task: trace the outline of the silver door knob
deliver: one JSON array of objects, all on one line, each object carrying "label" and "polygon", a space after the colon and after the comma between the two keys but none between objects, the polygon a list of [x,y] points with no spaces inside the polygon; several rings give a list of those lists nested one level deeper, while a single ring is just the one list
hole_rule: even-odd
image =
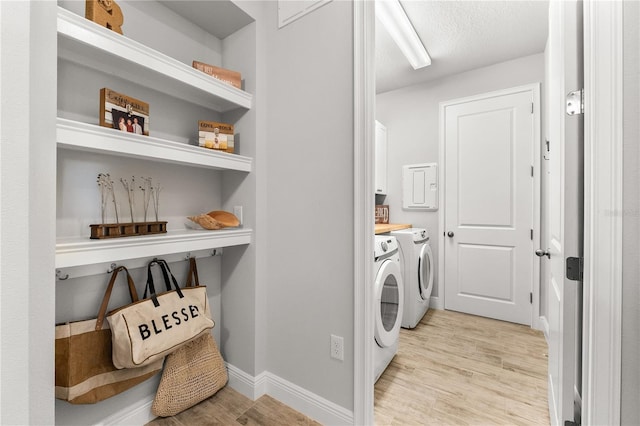
[{"label": "silver door knob", "polygon": [[535,252],[535,253],[538,257],[542,257],[545,256],[550,259],[550,254],[548,248],[546,251],[541,249],[537,249]]},{"label": "silver door knob", "polygon": [[452,238],[454,235],[455,234],[451,231],[450,230],[447,234],[448,237]]}]

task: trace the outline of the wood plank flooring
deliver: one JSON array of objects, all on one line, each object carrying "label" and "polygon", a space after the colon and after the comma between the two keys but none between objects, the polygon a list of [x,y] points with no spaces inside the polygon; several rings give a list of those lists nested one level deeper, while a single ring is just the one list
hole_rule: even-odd
[{"label": "wood plank flooring", "polygon": [[[449,311],[430,310],[420,324],[413,330],[402,329],[399,352],[375,385],[375,422],[377,426],[401,425],[549,425],[547,398],[547,347],[543,334],[528,327]],[[152,421],[146,426],[236,425],[320,425],[300,413],[266,395],[254,402],[227,386],[212,397],[176,416]]]},{"label": "wood plank flooring", "polygon": [[549,425],[547,398],[547,344],[542,333],[524,326],[450,311],[430,310],[414,330],[402,329],[398,353],[375,385],[375,425]]},{"label": "wood plank flooring", "polygon": [[255,402],[227,386],[213,396],[197,405],[173,417],[158,418],[150,422],[145,426],[189,426],[220,425],[271,426],[292,425],[321,426],[316,422],[267,395],[262,396]]}]

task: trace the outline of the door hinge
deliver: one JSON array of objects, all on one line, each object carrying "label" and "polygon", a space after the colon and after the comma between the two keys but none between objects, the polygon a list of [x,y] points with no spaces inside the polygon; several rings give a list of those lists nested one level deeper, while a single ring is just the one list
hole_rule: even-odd
[{"label": "door hinge", "polygon": [[531,177],[535,176],[534,175],[534,166],[531,166]]},{"label": "door hinge", "polygon": [[570,92],[566,97],[566,113],[569,115],[576,115],[584,113],[584,96],[583,89]]},{"label": "door hinge", "polygon": [[531,114],[534,114],[534,104],[532,101],[531,106]]},{"label": "door hinge", "polygon": [[566,278],[570,280],[577,281],[583,281],[583,258],[573,257],[567,257],[566,260]]},{"label": "door hinge", "polygon": [[533,295],[530,291],[530,304],[534,303],[533,302]]},{"label": "door hinge", "polygon": [[532,229],[530,229],[530,239],[533,240],[534,230]]}]

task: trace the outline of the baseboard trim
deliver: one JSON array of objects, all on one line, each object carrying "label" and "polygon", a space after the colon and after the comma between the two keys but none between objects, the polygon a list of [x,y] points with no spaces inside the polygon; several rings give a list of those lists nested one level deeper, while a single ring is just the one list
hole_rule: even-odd
[{"label": "baseboard trim", "polygon": [[228,385],[251,400],[254,401],[266,393],[266,372],[263,372],[255,377],[232,365],[233,364],[226,363],[229,380]]},{"label": "baseboard trim", "polygon": [[266,394],[272,397],[305,415],[323,424],[340,425],[352,425],[354,420],[353,412],[344,408],[274,374],[265,371],[254,377],[246,373],[233,365],[227,364],[229,375],[229,386],[251,399],[255,400]]},{"label": "baseboard trim", "polygon": [[[299,386],[271,373],[265,371],[254,377],[238,368],[227,363],[227,367],[229,379],[228,386],[254,401],[263,395],[267,394],[305,415],[323,424],[338,425],[352,425],[354,421],[354,413]],[[143,425],[156,418],[151,412],[154,396],[152,395],[119,411],[99,422],[94,426]]]},{"label": "baseboard trim", "polygon": [[443,310],[444,310],[444,306],[442,298],[438,297],[433,297],[433,295],[430,299],[429,305],[430,309]]},{"label": "baseboard trim", "polygon": [[100,422],[95,424],[95,426],[138,425],[144,425],[157,417],[151,413],[151,408],[154,399],[154,395],[150,396],[141,400],[136,403],[121,410],[106,418]]},{"label": "baseboard trim", "polygon": [[541,329],[543,332],[547,343],[549,343],[549,325],[547,320],[546,317],[542,316],[541,316],[539,321],[541,326]]}]

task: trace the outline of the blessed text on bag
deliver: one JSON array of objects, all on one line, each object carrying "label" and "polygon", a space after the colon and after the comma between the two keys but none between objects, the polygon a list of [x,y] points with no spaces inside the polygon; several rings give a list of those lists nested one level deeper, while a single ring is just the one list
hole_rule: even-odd
[{"label": "blessed text on bag", "polygon": [[[179,311],[172,312],[171,315],[167,314],[161,316],[158,320],[158,324],[163,325],[165,330],[168,330],[183,323],[188,321],[191,318],[195,318],[199,316],[199,311],[197,306],[189,305],[189,308],[184,307]],[[138,327],[143,341],[151,336],[152,332],[148,323],[138,324]],[[162,328],[158,328],[156,324],[156,319],[152,319],[150,322],[154,335],[160,334],[163,330]],[[171,319],[172,317],[175,323],[171,324]],[[183,322],[180,317],[181,313],[184,320]]]}]

